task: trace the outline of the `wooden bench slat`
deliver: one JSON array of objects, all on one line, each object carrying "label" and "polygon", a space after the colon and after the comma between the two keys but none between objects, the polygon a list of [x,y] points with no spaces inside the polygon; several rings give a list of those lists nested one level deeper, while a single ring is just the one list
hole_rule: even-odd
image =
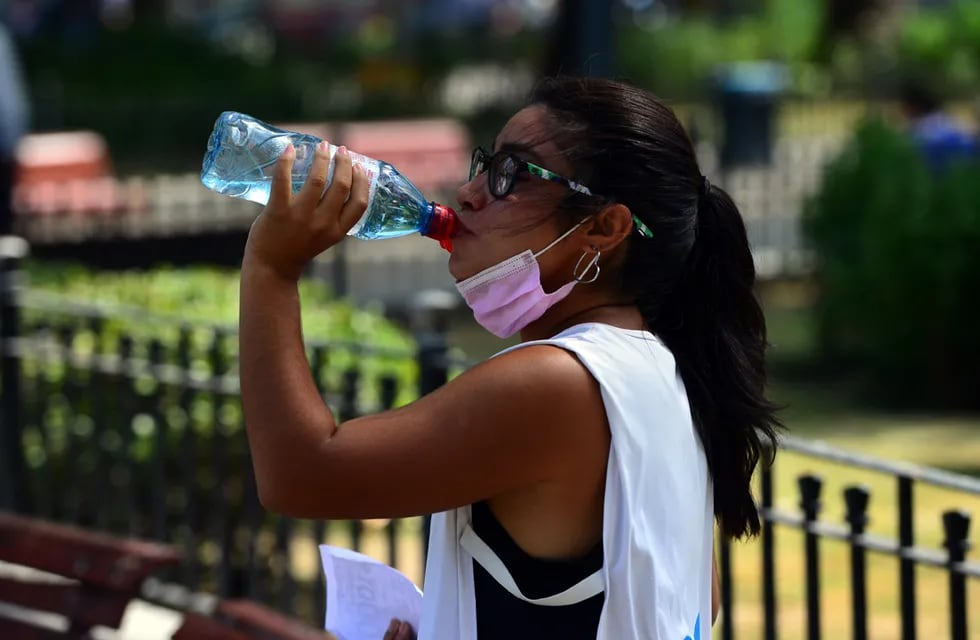
[{"label": "wooden bench slat", "polygon": [[8,639],[27,640],[64,640],[67,638],[79,637],[75,634],[58,631],[45,627],[35,626],[16,620],[0,616],[0,638]]},{"label": "wooden bench slat", "polygon": [[88,628],[99,625],[117,628],[121,622],[127,606],[133,594],[124,593],[89,587],[79,584],[57,584],[36,582],[0,577],[0,601],[27,608],[63,615],[79,627]]},{"label": "wooden bench slat", "polygon": [[180,553],[171,547],[139,541],[121,539],[67,525],[46,522],[5,512],[0,512],[0,560],[32,567],[110,589],[135,592],[146,577],[157,570],[180,563]]}]

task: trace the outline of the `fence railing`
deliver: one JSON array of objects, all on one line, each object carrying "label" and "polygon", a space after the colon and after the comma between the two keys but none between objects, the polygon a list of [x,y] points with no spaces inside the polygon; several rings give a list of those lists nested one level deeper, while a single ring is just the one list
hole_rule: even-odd
[{"label": "fence railing", "polygon": [[[133,535],[178,545],[185,551],[185,562],[165,579],[193,591],[252,598],[315,624],[322,624],[324,599],[317,544],[326,542],[366,551],[420,580],[424,559],[425,522],[421,519],[377,521],[314,521],[286,518],[265,513],[257,499],[240,407],[233,327],[188,325],[176,317],[150,316],[137,310],[88,305],[21,287],[18,283],[19,244],[2,239],[0,255],[0,506],[123,535]],[[798,477],[799,511],[776,508],[773,469],[762,469],[760,476],[762,636],[768,640],[779,637],[776,540],[780,531],[802,530],[806,638],[818,639],[831,612],[821,607],[821,543],[841,540],[849,546],[850,615],[853,639],[869,638],[867,558],[870,553],[893,557],[899,567],[901,639],[916,638],[917,567],[938,567],[948,573],[948,617],[952,640],[968,639],[967,579],[980,577],[980,565],[967,562],[969,514],[953,509],[941,515],[945,538],[941,550],[916,546],[914,497],[920,484],[941,487],[965,496],[980,496],[980,480],[861,456],[791,437],[781,439],[781,452],[883,474],[896,484],[898,537],[890,539],[867,533],[868,489],[850,485],[844,493],[845,522],[833,523],[820,519],[822,478],[809,473]],[[417,351],[389,352],[359,344],[319,343],[308,345],[311,368],[324,397],[341,419],[388,408],[403,398],[434,390],[466,363],[453,362],[438,321],[417,334]],[[724,614],[719,634],[727,640],[737,636],[737,616],[745,610],[732,605],[744,585],[734,579],[731,544],[721,543],[718,550]]]},{"label": "fence railing", "polygon": [[[799,511],[776,508],[773,468],[763,468],[760,473],[760,500],[762,527],[759,543],[761,548],[762,615],[761,638],[772,640],[779,637],[777,589],[777,532],[786,528],[803,532],[803,572],[798,583],[803,585],[805,639],[814,640],[821,638],[829,616],[850,615],[850,638],[863,640],[873,635],[869,622],[869,584],[867,566],[869,553],[895,558],[899,576],[899,611],[901,640],[912,640],[917,637],[917,568],[922,567],[940,568],[948,573],[948,610],[944,612],[929,611],[929,615],[947,615],[951,640],[968,640],[967,580],[980,578],[980,563],[966,562],[969,540],[970,513],[961,509],[949,509],[940,514],[944,538],[941,550],[916,545],[915,492],[919,485],[938,487],[960,496],[980,497],[980,480],[974,478],[842,451],[824,444],[784,435],[780,441],[780,452],[775,465],[786,452],[803,456],[810,462],[821,462],[882,475],[895,484],[897,503],[896,538],[868,533],[870,490],[860,483],[845,486],[841,501],[845,515],[844,522],[828,522],[820,517],[825,497],[821,494],[825,482],[819,474],[808,472],[797,476]],[[825,541],[841,541],[849,547],[846,572],[850,590],[849,612],[827,611],[823,606],[821,544]],[[731,544],[721,540],[719,547],[719,565],[723,610],[728,613],[721,622],[721,639],[729,640],[737,637],[735,616],[741,609],[733,607],[733,597],[742,586],[734,579]]]}]

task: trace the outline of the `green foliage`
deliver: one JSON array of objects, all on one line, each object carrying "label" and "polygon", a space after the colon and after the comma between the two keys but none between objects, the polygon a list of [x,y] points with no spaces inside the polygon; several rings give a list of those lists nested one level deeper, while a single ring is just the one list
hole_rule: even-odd
[{"label": "green foliage", "polygon": [[[231,326],[238,322],[238,270],[204,267],[185,269],[161,268],[144,271],[94,271],[75,264],[31,262],[28,267],[31,286],[97,304],[136,306],[149,312],[178,316],[188,323],[198,322]],[[406,334],[374,312],[355,308],[348,302],[333,299],[325,283],[305,278],[300,284],[303,306],[303,318],[306,337],[313,339],[361,343],[398,350],[411,349],[411,340]]]},{"label": "green foliage", "polygon": [[916,11],[903,20],[897,39],[897,62],[902,74],[932,79],[936,86],[944,88],[946,92],[959,93],[972,91],[980,80],[980,0],[957,0],[951,8]]},{"label": "green foliage", "polygon": [[954,0],[949,6],[940,8],[911,8],[901,12],[898,20],[881,28],[873,35],[868,32],[834,42],[830,73],[838,87],[858,92],[894,96],[896,89],[910,79],[943,97],[972,97],[980,80],[980,0]]},{"label": "green foliage", "polygon": [[199,164],[210,129],[219,113],[229,109],[250,113],[270,122],[338,122],[351,119],[403,118],[435,115],[439,108],[437,82],[458,64],[489,59],[504,63],[533,56],[543,40],[529,30],[505,39],[482,29],[470,32],[420,33],[411,41],[393,38],[388,20],[381,19],[360,30],[338,29],[335,34],[301,46],[282,37],[259,56],[230,48],[236,42],[212,43],[202,34],[161,23],[138,23],[125,30],[100,30],[90,42],[67,42],[56,37],[26,41],[23,53],[25,76],[32,91],[33,125],[37,130],[90,129],[105,135],[115,167],[120,173],[194,170]]},{"label": "green foliage", "polygon": [[286,51],[277,50],[264,65],[223,50],[193,33],[186,33],[161,24],[141,24],[122,31],[102,30],[91,43],[67,44],[59,40],[44,38],[27,42],[23,52],[25,75],[32,90],[33,124],[37,129],[91,129],[105,135],[117,166],[133,167],[139,170],[187,167],[188,157],[198,162],[210,128],[220,111],[230,109],[263,114],[264,119],[276,121],[295,117],[303,102],[307,88],[330,80],[334,74]]},{"label": "green foliage", "polygon": [[741,17],[729,22],[721,23],[701,18],[670,19],[654,23],[635,22],[623,25],[618,35],[618,59],[623,76],[660,94],[674,98],[698,96],[708,88],[707,83],[716,66],[733,62],[757,60],[776,60],[788,65],[798,89],[806,91],[812,89],[814,70],[809,63],[817,41],[821,7],[815,0],[769,0],[761,14]]},{"label": "green foliage", "polygon": [[[107,308],[111,317],[103,328],[103,344],[96,346],[96,336],[80,323],[73,347],[84,357],[99,348],[113,352],[123,334],[133,337],[137,356],[146,357],[150,340],[160,340],[164,348],[166,361],[176,363],[181,324],[191,328],[191,369],[202,374],[210,372],[216,352],[229,363],[237,358],[237,341],[233,339],[238,315],[238,271],[213,268],[174,269],[163,268],[138,272],[95,272],[75,264],[29,263],[27,271],[31,288],[62,296],[66,299]],[[346,370],[357,368],[363,375],[362,400],[367,406],[376,406],[380,376],[392,375],[397,378],[400,391],[398,401],[404,403],[415,398],[417,376],[413,340],[409,335],[375,311],[357,308],[345,301],[332,299],[327,287],[321,282],[307,279],[300,283],[304,338],[308,344],[321,343],[327,346],[328,358],[324,370],[320,372],[329,390],[337,391]],[[47,311],[34,313],[32,320],[52,322]],[[215,328],[221,328],[228,337],[215,346]],[[129,312],[112,315],[112,308],[122,308]]]},{"label": "green foliage", "polygon": [[932,407],[976,405],[980,376],[976,363],[980,357],[980,306],[975,304],[975,290],[980,271],[980,166],[964,163],[938,175],[929,171],[916,148],[906,137],[875,120],[862,123],[849,147],[827,169],[819,193],[807,204],[805,230],[819,260],[820,300],[816,311],[821,344],[826,356],[851,365],[868,376],[876,392],[901,402]]},{"label": "green foliage", "polygon": [[890,93],[902,77],[929,79],[942,94],[967,95],[980,83],[980,0],[957,0],[948,8],[903,10],[894,23],[877,22],[873,37],[868,30],[828,44],[832,51],[829,64],[818,63],[825,4],[814,0],[768,0],[759,13],[721,22],[704,17],[669,18],[658,21],[633,21],[621,27],[618,40],[620,70],[625,77],[670,98],[689,98],[703,95],[715,66],[746,60],[775,60],[788,65],[795,93],[821,95],[832,87],[862,93]]}]

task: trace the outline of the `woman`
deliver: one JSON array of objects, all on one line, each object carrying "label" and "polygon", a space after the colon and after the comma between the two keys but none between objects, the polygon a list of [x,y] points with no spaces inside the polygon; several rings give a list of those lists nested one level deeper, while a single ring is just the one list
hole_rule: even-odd
[{"label": "woman", "polygon": [[[606,80],[565,78],[545,81],[499,134],[491,151],[476,150],[469,181],[458,190],[460,223],[448,267],[480,324],[501,337],[520,332],[521,342],[408,406],[339,424],[317,394],[306,360],[300,330],[297,280],[311,258],[340,241],[366,208],[368,183],[341,152],[330,188],[323,192],[328,158],[320,151],[303,191],[291,197],[288,178],[294,153],[287,151],[280,162],[270,201],[250,233],[241,272],[241,366],[243,402],[260,498],[267,508],[303,518],[397,517],[433,513],[421,638],[602,638],[707,639],[714,615],[712,534],[715,521],[725,536],[740,537],[759,531],[759,519],[750,491],[750,476],[779,425],[764,392],[765,321],[753,293],[754,269],[742,219],[729,196],[702,177],[689,139],[670,109],[639,89]],[[394,624],[389,637],[406,636],[407,629]]]}]

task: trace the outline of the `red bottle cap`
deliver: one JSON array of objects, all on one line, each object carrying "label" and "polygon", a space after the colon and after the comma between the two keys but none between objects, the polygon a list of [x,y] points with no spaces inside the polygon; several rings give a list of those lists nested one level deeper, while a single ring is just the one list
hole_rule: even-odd
[{"label": "red bottle cap", "polygon": [[457,214],[453,209],[437,203],[433,203],[433,213],[428,227],[422,234],[438,241],[441,247],[451,253],[452,251],[452,239],[455,235],[457,224]]}]

